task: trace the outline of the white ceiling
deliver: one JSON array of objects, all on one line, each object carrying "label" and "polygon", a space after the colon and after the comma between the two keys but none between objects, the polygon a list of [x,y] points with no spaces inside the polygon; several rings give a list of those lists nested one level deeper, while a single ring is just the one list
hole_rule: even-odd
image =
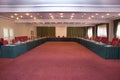
[{"label": "white ceiling", "polygon": [[120,4],[120,0],[28,0],[30,1],[26,0],[0,0],[0,5],[34,5],[38,4],[36,5],[45,4],[82,4],[95,5],[119,5]]},{"label": "white ceiling", "polygon": [[[43,0],[7,0],[0,0],[0,16],[8,18],[13,20],[17,23],[34,23],[43,25],[58,24],[63,24],[76,25],[74,24],[80,25],[84,25],[91,26],[99,23],[103,23],[108,22],[111,20],[117,19],[120,18],[120,0],[49,0],[51,1]],[[29,15],[26,15],[26,13],[29,13]],[[20,18],[17,20],[15,19]],[[10,17],[13,16],[13,18]],[[69,18],[73,17],[72,18],[72,19]],[[17,15],[14,14],[16,13]],[[32,16],[34,17],[29,17]],[[50,15],[51,13],[52,15]],[[99,15],[96,15],[97,14]],[[110,15],[107,15],[108,14]],[[53,19],[52,17],[53,16]],[[62,16],[64,17],[61,17]]]}]

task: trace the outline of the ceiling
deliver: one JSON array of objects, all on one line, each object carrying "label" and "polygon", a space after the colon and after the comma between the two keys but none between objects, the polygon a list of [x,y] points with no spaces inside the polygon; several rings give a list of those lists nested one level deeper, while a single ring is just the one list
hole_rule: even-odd
[{"label": "ceiling", "polygon": [[102,23],[106,23],[112,20],[120,18],[120,0],[84,0],[49,0],[51,1],[43,0],[29,0],[31,1],[23,0],[0,0],[0,16],[3,17],[14,20],[15,23],[25,23],[43,25],[49,25],[60,24],[85,26],[93,26],[96,24]]},{"label": "ceiling", "polygon": [[37,5],[44,4],[84,4],[97,5],[102,5],[100,4],[105,5],[119,5],[120,4],[120,0],[28,0],[30,1],[24,0],[0,0],[0,5],[34,5],[39,4]]}]

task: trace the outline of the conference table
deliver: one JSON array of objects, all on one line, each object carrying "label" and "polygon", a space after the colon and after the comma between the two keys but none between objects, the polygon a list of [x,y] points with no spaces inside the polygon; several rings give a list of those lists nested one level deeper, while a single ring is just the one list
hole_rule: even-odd
[{"label": "conference table", "polygon": [[109,59],[120,59],[120,46],[116,46],[108,45],[105,44],[100,42],[96,42],[91,40],[80,38],[57,38],[53,37],[49,38],[44,37],[44,38],[37,39],[35,40],[27,41],[23,43],[12,45],[5,45],[1,47],[2,51],[2,53],[1,57],[6,58],[14,58],[22,54],[23,54],[28,51],[48,41],[68,41],[66,42],[70,41],[73,41],[78,43],[86,47],[97,54],[98,55],[102,57],[102,58]]},{"label": "conference table", "polygon": [[32,40],[24,42],[18,44],[10,45],[5,45],[1,47],[1,52],[2,50],[1,57],[4,58],[14,58],[32,49],[45,42],[47,40],[45,38],[41,38],[41,39]]},{"label": "conference table", "polygon": [[78,42],[86,47],[94,52],[98,55],[106,59],[120,59],[120,46],[117,46],[107,45],[103,43],[90,40],[81,38],[78,38],[77,41]]}]

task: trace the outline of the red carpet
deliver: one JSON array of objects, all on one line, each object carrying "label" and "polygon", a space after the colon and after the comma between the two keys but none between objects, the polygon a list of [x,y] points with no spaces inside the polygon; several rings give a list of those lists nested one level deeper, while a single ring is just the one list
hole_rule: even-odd
[{"label": "red carpet", "polygon": [[0,80],[120,80],[120,60],[106,60],[96,55],[96,54],[79,44],[74,42],[46,42],[46,43],[39,46],[24,54],[14,59],[6,59],[0,58]]}]

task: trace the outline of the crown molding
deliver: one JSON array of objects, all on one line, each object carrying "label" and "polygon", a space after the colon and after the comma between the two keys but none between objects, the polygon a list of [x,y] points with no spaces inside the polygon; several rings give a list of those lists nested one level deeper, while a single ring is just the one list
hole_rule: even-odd
[{"label": "crown molding", "polygon": [[40,5],[0,5],[0,12],[120,12],[120,5],[94,5],[80,4],[42,4]]}]

